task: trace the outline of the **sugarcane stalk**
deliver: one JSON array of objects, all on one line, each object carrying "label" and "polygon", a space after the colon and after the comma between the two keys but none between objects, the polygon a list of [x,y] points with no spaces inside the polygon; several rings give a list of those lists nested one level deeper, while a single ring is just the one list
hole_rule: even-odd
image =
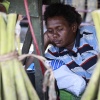
[{"label": "sugarcane stalk", "polygon": [[7,21],[7,17],[6,13],[2,12],[0,12],[0,15],[3,17],[4,21],[8,22]]},{"label": "sugarcane stalk", "polygon": [[[13,100],[16,100],[15,96],[16,98],[16,91],[13,90],[15,90],[13,76],[14,76],[12,68],[13,64],[13,62],[8,60],[9,61],[4,62],[6,61],[2,62],[1,63],[2,78],[2,91],[3,89],[2,98],[4,100],[11,100],[13,97]],[[1,45],[0,43],[1,47],[1,54],[3,55],[7,53],[8,51],[8,49],[6,45],[7,45],[8,41],[9,41],[7,37],[8,37],[7,30],[6,22],[4,20],[5,20],[3,17],[2,21],[3,20],[3,25],[5,25],[4,28],[1,29],[4,30],[0,32],[2,32],[1,35]],[[11,28],[13,27],[9,27],[9,31]],[[12,48],[11,46],[10,51]],[[10,34],[15,34],[13,33],[12,33]],[[9,91],[10,93],[11,94],[8,93]]]},{"label": "sugarcane stalk", "polygon": [[[99,46],[99,50],[100,48],[100,10],[96,10],[92,12],[92,16],[94,23],[97,33],[98,42]],[[96,100],[100,100],[100,75],[99,77],[99,84],[98,97],[97,96],[98,99]],[[100,58],[99,57],[99,59],[100,59]],[[98,66],[99,66],[99,65],[98,64]]]},{"label": "sugarcane stalk", "polygon": [[100,58],[96,65],[96,68],[95,68],[91,78],[85,91],[81,99],[82,100],[95,100],[95,98],[97,94],[99,84],[100,80],[99,81],[100,73]]},{"label": "sugarcane stalk", "polygon": [[15,85],[13,78],[14,79],[13,65],[13,63],[10,59],[9,61],[3,62],[1,62],[2,78],[2,86],[3,92],[2,96],[3,94],[2,98],[3,96],[2,100],[12,100],[13,97],[13,100],[17,100],[16,96]]},{"label": "sugarcane stalk", "polygon": [[14,51],[15,49],[15,33],[14,35],[15,31],[15,27],[16,23],[17,14],[11,13],[13,14],[8,14],[7,28],[7,34],[9,34],[7,38],[8,38],[7,44],[8,42],[8,49],[7,47],[8,53]]},{"label": "sugarcane stalk", "polygon": [[0,55],[6,54],[7,47],[6,49],[5,47],[7,43],[7,41],[5,39],[7,35],[6,28],[6,24],[2,15],[0,15]]},{"label": "sugarcane stalk", "polygon": [[[15,52],[13,56],[12,54],[12,58],[14,59],[8,60],[1,60],[0,65],[0,100],[39,100],[39,98],[30,81],[26,73],[25,72],[24,68],[23,68],[21,63],[17,58],[18,55],[15,55]],[[8,14],[8,18],[6,24],[5,22],[1,15],[0,16],[0,55],[2,55],[2,57],[7,54],[7,55],[16,50],[15,41],[15,29],[16,19],[17,15],[15,14]],[[10,54],[9,57],[10,59]],[[3,25],[2,23],[3,21]],[[7,27],[6,25],[7,23]],[[1,77],[2,75],[2,79]],[[2,84],[2,88],[1,86]],[[6,26],[3,26],[4,25]]]},{"label": "sugarcane stalk", "polygon": [[[7,34],[6,33],[6,24],[3,18],[3,16],[1,12],[0,15],[0,55],[2,55],[6,53],[6,47],[5,49],[6,41],[5,39]],[[1,96],[2,98],[1,93],[2,93],[1,90],[1,62],[0,65],[0,100],[2,99]]]},{"label": "sugarcane stalk", "polygon": [[29,100],[40,100],[37,94],[32,85],[32,84],[29,79],[23,67],[21,67],[22,65],[23,64],[19,63],[20,69],[22,73],[24,81],[27,91],[27,92],[29,96]]},{"label": "sugarcane stalk", "polygon": [[[1,47],[1,34],[2,36],[1,32],[1,28],[2,22],[1,24],[2,17],[1,19],[2,16],[0,14],[0,49]],[[0,50],[0,56],[1,54],[1,48]]]},{"label": "sugarcane stalk", "polygon": [[[0,82],[1,80],[1,62],[0,64]],[[1,100],[1,81],[0,83],[0,100]]]},{"label": "sugarcane stalk", "polygon": [[96,29],[98,41],[99,45],[99,50],[100,48],[100,10],[95,10],[97,11],[93,11],[92,14],[93,21]]},{"label": "sugarcane stalk", "polygon": [[[0,41],[1,39],[1,24],[2,24],[0,20]],[[0,64],[0,82],[1,80],[1,62]],[[0,83],[0,100],[1,100],[1,81]],[[0,52],[1,54],[1,50],[0,48]],[[0,43],[1,44],[1,40]],[[1,45],[0,46],[1,49]]]},{"label": "sugarcane stalk", "polygon": [[15,79],[15,83],[17,95],[17,99],[20,100],[29,100],[29,99],[26,87],[25,86],[25,85],[22,73],[21,72],[20,67],[21,67],[23,66],[19,66],[19,64],[18,60],[15,59],[14,62],[14,67]]},{"label": "sugarcane stalk", "polygon": [[99,78],[99,88],[98,93],[97,100],[100,100],[100,76]]}]

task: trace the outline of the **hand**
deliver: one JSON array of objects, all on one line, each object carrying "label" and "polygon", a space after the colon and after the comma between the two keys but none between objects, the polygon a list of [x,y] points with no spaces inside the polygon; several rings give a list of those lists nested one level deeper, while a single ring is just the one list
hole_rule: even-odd
[{"label": "hand", "polygon": [[44,34],[44,47],[45,51],[46,49],[49,44],[56,45],[52,42],[53,38],[49,36],[48,37],[48,32],[46,31]]},{"label": "hand", "polygon": [[44,47],[45,51],[47,47],[50,43],[51,45],[51,41],[49,37],[48,38],[48,33],[47,30],[44,34]]}]

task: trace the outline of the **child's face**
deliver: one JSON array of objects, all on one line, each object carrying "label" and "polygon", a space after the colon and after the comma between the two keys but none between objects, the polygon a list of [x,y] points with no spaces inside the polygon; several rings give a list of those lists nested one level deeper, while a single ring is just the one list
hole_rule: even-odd
[{"label": "child's face", "polygon": [[69,25],[67,21],[61,16],[55,16],[57,17],[48,18],[47,23],[47,29],[48,35],[51,41],[58,47],[63,47],[67,48],[70,44],[73,44],[71,43],[75,40],[76,34],[76,30],[73,30],[73,25]]}]

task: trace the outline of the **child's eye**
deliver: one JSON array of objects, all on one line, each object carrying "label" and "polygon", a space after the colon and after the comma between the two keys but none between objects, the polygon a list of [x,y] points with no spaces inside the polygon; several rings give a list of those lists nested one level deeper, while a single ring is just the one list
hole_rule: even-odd
[{"label": "child's eye", "polygon": [[60,27],[59,26],[58,31],[62,31],[63,29],[64,28]]},{"label": "child's eye", "polygon": [[51,30],[47,30],[48,33],[52,34],[54,32]]}]

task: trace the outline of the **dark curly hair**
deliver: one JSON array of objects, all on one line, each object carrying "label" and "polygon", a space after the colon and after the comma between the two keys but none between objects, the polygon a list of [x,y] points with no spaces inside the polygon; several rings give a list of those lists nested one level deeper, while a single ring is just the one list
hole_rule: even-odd
[{"label": "dark curly hair", "polygon": [[44,18],[46,25],[47,23],[47,19],[50,18],[57,16],[63,16],[69,24],[70,25],[74,23],[77,23],[78,25],[79,26],[82,21],[81,15],[77,12],[75,8],[69,5],[65,5],[61,3],[55,3],[53,4],[52,4],[46,7],[46,9],[44,13]]}]

